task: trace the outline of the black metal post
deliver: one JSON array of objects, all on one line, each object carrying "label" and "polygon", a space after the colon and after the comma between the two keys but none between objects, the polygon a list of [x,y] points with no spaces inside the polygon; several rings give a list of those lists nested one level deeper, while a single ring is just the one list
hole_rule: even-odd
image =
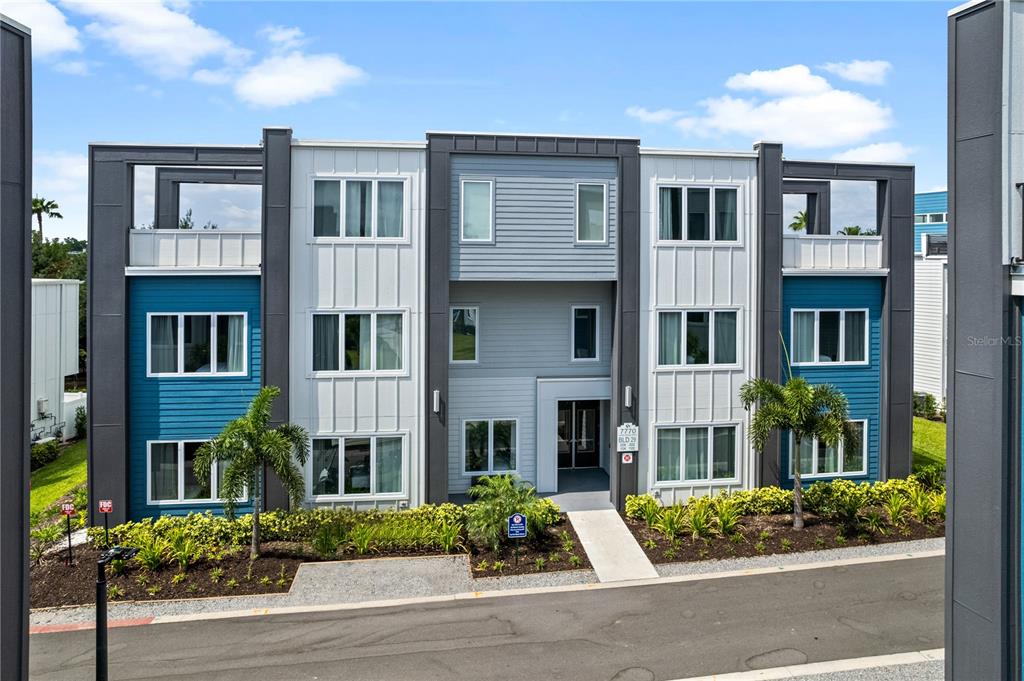
[{"label": "black metal post", "polygon": [[96,601],[96,681],[107,681],[108,677],[107,663],[108,653],[107,630],[107,586],[105,569],[107,562],[107,556],[103,555],[97,562]]},{"label": "black metal post", "polygon": [[105,541],[105,545],[108,549],[110,547],[109,534],[109,520],[108,522],[109,514],[104,512],[104,519]]},{"label": "black metal post", "polygon": [[72,532],[70,515],[66,515],[67,526],[68,548],[68,566],[74,565],[73,564],[72,541],[71,536]]}]

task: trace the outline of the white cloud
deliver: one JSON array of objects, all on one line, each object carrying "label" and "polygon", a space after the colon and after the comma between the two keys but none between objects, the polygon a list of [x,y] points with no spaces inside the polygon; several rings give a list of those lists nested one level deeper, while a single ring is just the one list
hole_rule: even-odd
[{"label": "white cloud", "polygon": [[163,90],[147,84],[136,84],[133,89],[138,93],[148,95],[158,99],[163,97]]},{"label": "white cloud", "polygon": [[638,106],[631,106],[626,109],[625,114],[646,123],[666,123],[682,115],[683,112],[677,111],[672,109],[664,108],[653,110]]},{"label": "white cloud", "polygon": [[944,182],[943,184],[932,186],[931,188],[924,190],[927,192],[935,192],[948,191],[948,186]]},{"label": "white cloud", "polygon": [[734,75],[725,84],[732,89],[757,91],[769,97],[739,97],[728,95],[706,99],[699,103],[704,113],[677,119],[674,124],[683,132],[702,137],[741,135],[748,138],[781,140],[796,147],[823,148],[856,144],[892,126],[892,110],[881,102],[869,99],[859,93],[833,88],[824,78],[811,74],[805,65],[796,65],[771,71],[756,71]]},{"label": "white cloud", "polygon": [[908,160],[914,149],[899,142],[875,143],[849,149],[833,156],[833,160],[842,161],[856,161],[886,163],[900,163]]},{"label": "white cloud", "polygon": [[831,86],[825,78],[811,73],[809,68],[801,63],[773,70],[756,70],[749,73],[743,73],[735,74],[726,81],[726,87],[733,90],[754,91],[773,96],[782,95],[805,95],[821,93],[831,90]]},{"label": "white cloud", "polygon": [[184,76],[197,62],[211,58],[218,58],[230,64],[240,64],[248,58],[249,52],[238,47],[218,32],[198,24],[183,11],[154,0],[126,3],[97,0],[65,0],[64,5],[95,20],[86,26],[87,33],[107,43],[114,49],[134,59],[144,68],[164,78]]},{"label": "white cloud", "polygon": [[53,65],[54,70],[71,75],[87,75],[89,72],[89,63],[83,60],[72,60],[70,61],[58,62]]},{"label": "white cloud", "polygon": [[71,236],[85,239],[87,234],[88,160],[85,154],[43,150],[35,152],[33,156],[33,195],[57,201],[64,220],[44,220],[44,237],[49,238]]},{"label": "white cloud", "polygon": [[268,107],[288,106],[331,95],[343,86],[360,81],[366,76],[364,71],[343,61],[339,56],[332,54],[306,55],[299,52],[292,52],[287,54],[273,55],[246,70],[236,83],[234,89],[237,96],[244,101],[257,106]]},{"label": "white cloud", "polygon": [[307,41],[302,30],[297,27],[288,27],[284,26],[270,25],[261,30],[260,34],[267,38],[277,49],[284,50],[292,50],[306,43]]},{"label": "white cloud", "polygon": [[81,50],[78,30],[67,22],[66,17],[56,6],[45,0],[24,1],[20,0],[11,1],[5,0],[2,12],[32,30],[32,46],[33,56],[48,57],[67,52],[76,52]]},{"label": "white cloud", "polygon": [[197,82],[209,85],[223,85],[231,82],[236,77],[229,69],[200,69],[192,74],[192,79]]},{"label": "white cloud", "polygon": [[849,62],[832,62],[824,64],[821,68],[844,79],[855,82],[873,85],[882,85],[892,67],[891,63],[883,60],[854,60]]}]

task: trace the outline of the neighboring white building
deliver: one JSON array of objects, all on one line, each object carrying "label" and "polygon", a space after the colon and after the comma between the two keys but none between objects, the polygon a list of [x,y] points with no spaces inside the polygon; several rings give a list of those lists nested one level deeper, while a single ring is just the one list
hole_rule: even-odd
[{"label": "neighboring white building", "polygon": [[948,301],[947,212],[947,192],[941,191],[915,194],[914,312],[914,392],[932,394],[940,405],[946,398],[947,316]]},{"label": "neighboring white building", "polygon": [[64,379],[79,372],[79,280],[32,279],[31,374],[30,412],[31,416],[31,436],[33,440],[54,436],[59,432],[67,439],[74,435],[74,407],[78,405],[72,398],[70,408],[65,407]]}]

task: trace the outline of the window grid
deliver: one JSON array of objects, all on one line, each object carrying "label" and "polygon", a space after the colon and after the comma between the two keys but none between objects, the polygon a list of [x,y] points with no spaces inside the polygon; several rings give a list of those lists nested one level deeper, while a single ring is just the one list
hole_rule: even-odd
[{"label": "window grid", "polygon": [[[670,486],[684,484],[703,483],[726,484],[739,482],[739,451],[741,446],[740,429],[739,424],[733,422],[684,426],[655,426],[655,432],[653,476],[655,486]],[[703,442],[706,450],[701,462],[705,476],[687,477],[687,447],[689,442],[699,440],[699,438],[688,439],[688,432],[698,436],[704,432]],[[725,470],[732,475],[716,475],[716,434],[726,435],[726,431],[731,431],[731,457]],[[674,466],[670,460],[668,471],[674,470],[679,474],[671,477],[662,477],[662,434],[670,436],[665,439],[679,450],[675,453],[668,452],[675,458]],[[670,437],[675,435],[674,444]]]},{"label": "window grid", "polygon": [[[866,475],[868,458],[868,419],[855,419],[850,422],[861,429],[860,441],[861,467],[856,470],[846,470],[846,443],[841,441],[837,447],[837,471],[826,473],[801,473],[801,479],[818,479],[849,476]],[[796,451],[795,437],[789,432],[789,474],[792,479],[794,475],[794,468],[797,463],[798,455]],[[820,462],[819,456],[820,450],[818,437],[808,438],[811,442],[811,471],[818,471]]]},{"label": "window grid", "polygon": [[[407,372],[407,335],[406,313],[401,310],[376,310],[370,311],[348,310],[343,312],[327,311],[311,312],[308,326],[311,350],[309,368],[312,373],[318,375],[349,375],[368,374],[401,375]],[[334,317],[338,319],[338,344],[337,369],[317,369],[315,362],[316,353],[315,326],[314,319],[318,317]],[[347,320],[361,316],[370,316],[369,338],[366,342],[370,353],[369,368],[346,368],[347,342]],[[377,368],[380,362],[379,316],[395,316],[399,318],[398,360],[399,366],[395,368]]]},{"label": "window grid", "polygon": [[[654,241],[656,245],[662,245],[686,243],[695,244],[712,244],[735,245],[740,243],[741,217],[740,187],[735,185],[703,184],[695,185],[673,184],[658,184],[656,188],[657,205]],[[708,239],[689,239],[689,190],[709,190],[708,215]],[[719,238],[718,209],[719,192],[730,192],[734,192],[735,230],[734,238]],[[661,190],[679,190],[678,202],[679,238],[665,235],[661,219],[666,215],[662,207],[662,202],[669,194]]]},{"label": "window grid", "polygon": [[[736,368],[740,367],[740,339],[741,325],[739,308],[677,308],[657,310],[657,327],[655,337],[656,346],[655,353],[656,368],[661,369],[685,370],[703,369]],[[708,313],[707,344],[707,362],[692,361],[688,351],[690,314],[696,315],[701,313]],[[722,352],[727,352],[726,348],[718,348],[717,327],[720,315],[724,315],[721,319],[724,325],[727,316],[731,315],[733,319],[732,353],[734,358],[733,362],[715,362]],[[666,354],[662,345],[663,340],[668,341],[668,329],[663,330],[663,325],[670,316],[678,316],[679,322],[678,344],[673,353]],[[678,361],[662,361],[663,357],[677,355]]]},{"label": "window grid", "polygon": [[[868,308],[858,308],[854,309],[795,309],[791,310],[790,329],[790,339],[791,365],[796,366],[861,366],[868,365],[870,361],[870,317]],[[842,359],[835,361],[822,361],[820,352],[821,346],[820,318],[822,313],[838,313],[840,317],[838,331],[838,356]],[[862,313],[864,318],[862,344],[864,355],[863,360],[846,360],[847,313]],[[814,313],[813,345],[812,360],[797,360],[798,352],[796,334],[796,319],[798,313]]]},{"label": "window grid", "polygon": [[[146,331],[146,365],[147,377],[235,377],[248,375],[249,351],[247,312],[200,312],[152,312],[147,314]],[[185,317],[209,317],[209,371],[185,371],[186,362],[185,351]],[[217,370],[220,363],[218,334],[219,330],[218,319],[232,317],[242,317],[242,327],[241,370],[237,371]],[[153,321],[158,318],[171,318],[176,321],[175,336],[176,371],[153,371]]]},{"label": "window grid", "polygon": [[[336,437],[312,437],[310,441],[310,477],[307,489],[310,500],[330,499],[375,498],[403,498],[407,495],[406,476],[407,465],[406,446],[407,439],[404,433],[381,433],[377,434],[353,434]],[[361,492],[349,493],[345,491],[349,478],[346,474],[346,442],[365,440],[369,442],[368,477],[369,492]],[[381,440],[387,441],[398,440],[400,445],[399,472],[399,491],[381,491],[381,475],[379,457]],[[316,484],[318,479],[326,470],[317,472],[312,454],[317,442],[333,443],[335,452],[334,457],[335,473],[337,477],[337,487],[334,493],[325,492],[317,493]]]},{"label": "window grid", "polygon": [[[406,240],[408,209],[408,183],[404,177],[350,177],[346,178],[324,177],[313,177],[313,183],[310,234],[314,240],[342,240],[365,241],[370,240],[397,241]],[[370,200],[370,213],[366,217],[369,233],[365,235],[347,235],[347,228],[349,183],[357,186],[361,183],[371,183]],[[321,192],[335,196],[338,204],[335,216],[336,224],[330,226],[330,231],[335,233],[317,234],[317,224],[318,208],[316,204],[316,197]],[[399,189],[401,197],[398,216],[398,235],[380,235],[383,228],[394,229],[393,221],[381,220],[387,215],[382,215],[381,204],[381,185],[385,185],[386,193]]]},{"label": "window grid", "polygon": [[[518,436],[519,438],[518,418],[467,418],[462,421],[462,467],[464,476],[506,473],[514,473],[518,472],[519,457]],[[469,469],[467,426],[471,424],[487,424],[487,469],[473,470]],[[509,468],[495,469],[495,453],[494,441],[495,439],[495,423],[511,424],[512,434],[511,443],[511,452],[515,464]]]},{"label": "window grid", "polygon": [[[146,479],[147,505],[169,505],[210,504],[221,503],[225,500],[219,497],[219,491],[221,467],[227,464],[215,461],[211,467],[209,483],[211,492],[209,497],[197,498],[185,498],[185,446],[191,444],[203,444],[208,440],[152,440],[146,442]],[[174,445],[176,457],[175,461],[176,499],[154,499],[154,472],[153,465],[154,445]],[[236,503],[244,503],[248,501],[247,491]]]}]

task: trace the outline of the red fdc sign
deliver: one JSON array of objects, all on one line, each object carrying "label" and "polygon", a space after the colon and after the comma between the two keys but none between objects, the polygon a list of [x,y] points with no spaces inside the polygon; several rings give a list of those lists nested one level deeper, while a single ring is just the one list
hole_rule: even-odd
[{"label": "red fdc sign", "polygon": [[75,514],[75,507],[73,503],[63,503],[61,507],[61,512],[63,515],[70,516]]},{"label": "red fdc sign", "polygon": [[100,500],[98,503],[98,508],[99,512],[105,514],[113,512],[113,504],[112,500]]}]

